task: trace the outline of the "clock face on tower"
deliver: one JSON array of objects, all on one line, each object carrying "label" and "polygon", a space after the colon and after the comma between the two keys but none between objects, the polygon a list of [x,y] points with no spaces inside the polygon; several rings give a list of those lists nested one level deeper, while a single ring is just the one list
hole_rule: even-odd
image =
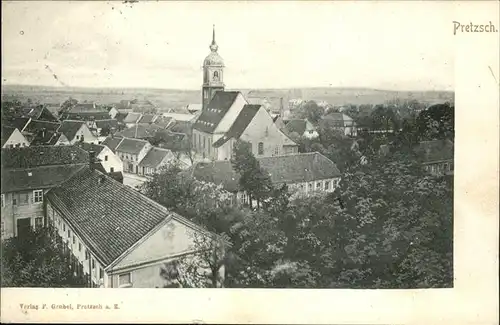
[{"label": "clock face on tower", "polygon": [[213,81],[217,81],[217,83],[220,79],[219,77],[219,73],[218,71],[214,71],[213,76]]}]

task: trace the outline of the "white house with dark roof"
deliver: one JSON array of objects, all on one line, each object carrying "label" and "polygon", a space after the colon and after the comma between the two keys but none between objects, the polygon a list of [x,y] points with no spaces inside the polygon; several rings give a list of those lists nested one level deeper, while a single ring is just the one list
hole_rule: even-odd
[{"label": "white house with dark roof", "polygon": [[[139,172],[139,164],[153,146],[149,142],[144,140],[131,138],[125,138],[124,136],[116,147],[114,151],[118,157],[122,160],[123,164],[123,171],[138,174]],[[103,144],[107,142],[105,141]]]},{"label": "white house with dark roof", "polygon": [[289,136],[293,133],[297,133],[299,137],[304,137],[310,139],[314,139],[320,136],[319,135],[315,128],[313,124],[306,119],[294,119],[290,120],[285,120],[284,123],[285,123],[284,130]]},{"label": "white house with dark roof", "polygon": [[323,121],[330,124],[335,128],[342,131],[346,136],[350,136],[354,137],[357,136],[357,130],[358,128],[356,122],[352,118],[347,115],[343,113],[333,112],[323,117]]},{"label": "white house with dark roof", "polygon": [[[71,261],[73,269],[78,273],[88,275],[90,287],[117,288],[162,288],[166,283],[161,274],[164,263],[187,256],[195,257],[198,250],[194,244],[194,236],[202,236],[209,239],[216,239],[217,235],[209,232],[129,187],[118,182],[95,170],[84,168],[70,179],[47,193],[46,217],[47,223],[55,228],[58,234],[57,240],[66,243],[69,251],[73,257]],[[224,276],[224,266],[219,270],[222,280]],[[218,286],[222,286],[223,279]]]},{"label": "white house with dark roof", "polygon": [[98,144],[94,144],[82,142],[75,145],[81,148],[88,152],[94,151],[96,158],[101,164],[107,173],[119,172],[123,171],[123,163],[121,159],[112,151],[106,145]]},{"label": "white house with dark roof", "polygon": [[[90,143],[98,143],[98,138],[93,134],[88,126],[84,121],[74,120],[63,120],[61,124],[57,131],[65,136],[65,138],[70,144],[74,144],[80,141]],[[59,146],[60,141],[55,144]]]},{"label": "white house with dark roof", "polygon": [[2,124],[1,144],[1,148],[5,148],[24,147],[31,145],[28,141],[18,129],[14,127],[4,126]]},{"label": "white house with dark roof", "polygon": [[172,151],[167,149],[162,148],[152,147],[145,156],[139,163],[139,167],[138,172],[139,175],[151,175],[159,171],[162,167],[166,165],[170,162],[177,160],[176,157]]},{"label": "white house with dark roof", "polygon": [[[257,158],[262,169],[267,172],[273,184],[278,187],[284,184],[286,184],[291,192],[299,194],[311,195],[317,193],[329,193],[334,191],[340,180],[341,174],[336,165],[329,159],[323,155],[317,152]],[[235,201],[243,201],[247,198],[240,189],[239,182],[239,176],[234,170],[230,161],[197,162],[188,170],[187,174],[200,181],[221,185],[228,192],[233,193]]]}]

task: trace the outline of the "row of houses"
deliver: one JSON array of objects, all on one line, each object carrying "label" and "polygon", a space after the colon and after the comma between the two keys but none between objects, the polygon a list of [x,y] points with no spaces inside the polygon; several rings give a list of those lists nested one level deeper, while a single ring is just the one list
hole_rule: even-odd
[{"label": "row of houses", "polygon": [[[194,245],[194,236],[206,236],[210,239],[217,236],[146,197],[112,177],[112,173],[107,173],[92,151],[88,152],[75,145],[65,146],[46,146],[2,149],[1,223],[2,239],[18,236],[26,236],[30,230],[42,227],[51,227],[56,230],[58,242],[64,243],[65,252],[71,255],[70,267],[77,274],[86,275],[89,287],[119,288],[132,287],[154,288],[165,286],[165,280],[161,275],[164,263],[189,255],[195,256],[198,248]],[[224,267],[220,271],[223,279]]]}]

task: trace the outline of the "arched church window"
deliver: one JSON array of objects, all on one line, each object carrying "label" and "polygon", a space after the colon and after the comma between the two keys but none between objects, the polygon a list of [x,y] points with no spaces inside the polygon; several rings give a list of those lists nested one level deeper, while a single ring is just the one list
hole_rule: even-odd
[{"label": "arched church window", "polygon": [[259,155],[263,155],[264,153],[264,146],[263,142],[259,142],[258,145],[258,153]]}]

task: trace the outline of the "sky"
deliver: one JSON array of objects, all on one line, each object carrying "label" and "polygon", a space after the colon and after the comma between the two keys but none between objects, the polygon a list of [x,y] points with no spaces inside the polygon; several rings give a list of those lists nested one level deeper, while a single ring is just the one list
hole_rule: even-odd
[{"label": "sky", "polygon": [[199,89],[202,81],[202,63],[209,50],[214,23],[219,51],[225,62],[224,82],[228,88],[361,87],[395,90],[454,90],[454,48],[452,28],[454,2],[383,1],[371,2],[316,2],[310,1],[248,2],[198,1],[170,2],[154,1],[129,4],[118,1],[67,2],[63,1],[50,1],[14,2],[2,1],[2,84],[42,85],[47,86],[190,89]]}]

